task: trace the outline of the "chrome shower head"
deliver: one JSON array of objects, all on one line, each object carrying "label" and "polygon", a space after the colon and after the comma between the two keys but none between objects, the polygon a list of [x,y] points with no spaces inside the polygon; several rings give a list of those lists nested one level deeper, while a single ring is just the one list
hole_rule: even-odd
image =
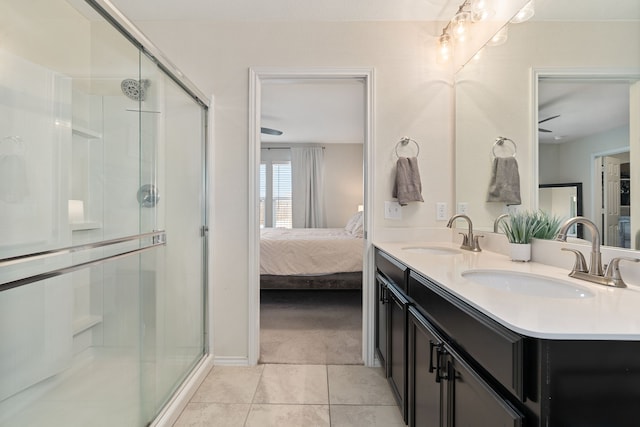
[{"label": "chrome shower head", "polygon": [[129,79],[124,79],[121,83],[121,89],[124,95],[131,99],[135,101],[144,101],[146,97],[146,91],[151,82],[145,79],[141,80]]}]

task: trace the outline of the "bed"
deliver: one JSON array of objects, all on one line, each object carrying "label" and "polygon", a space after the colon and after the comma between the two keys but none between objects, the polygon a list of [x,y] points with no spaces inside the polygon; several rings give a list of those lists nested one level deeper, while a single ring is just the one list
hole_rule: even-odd
[{"label": "bed", "polygon": [[344,228],[266,228],[261,230],[260,249],[260,261],[261,289],[361,289],[364,242],[362,235],[362,212],[352,217]]}]

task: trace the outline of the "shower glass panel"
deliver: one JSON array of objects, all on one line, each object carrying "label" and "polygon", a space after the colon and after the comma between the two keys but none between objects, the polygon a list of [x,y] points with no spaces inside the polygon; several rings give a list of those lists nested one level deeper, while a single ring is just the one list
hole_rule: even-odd
[{"label": "shower glass panel", "polygon": [[202,284],[204,265],[201,226],[205,222],[202,195],[203,180],[204,118],[201,107],[172,80],[160,71],[155,63],[145,56],[141,56],[142,77],[148,82],[149,94],[140,116],[142,158],[148,163],[141,162],[141,182],[143,189],[154,186],[148,201],[141,209],[141,225],[143,230],[182,230],[178,233],[168,233],[168,240],[162,257],[153,257],[144,266],[157,274],[154,287],[146,289],[142,304],[146,332],[143,344],[143,384],[149,389],[146,411],[155,415],[186,375],[204,354],[204,297]]},{"label": "shower glass panel", "polygon": [[[148,315],[139,308],[145,290],[153,286],[155,275],[140,268],[141,263],[150,261],[149,257],[162,256],[163,249],[145,253],[107,262],[101,265],[100,271],[114,292],[120,295],[119,301],[106,302],[118,308],[111,311],[112,319],[105,317],[93,333],[103,336],[98,346],[94,340],[93,345],[75,354],[78,337],[74,329],[73,306],[75,278],[65,275],[5,291],[0,293],[0,309],[3,319],[11,318],[12,324],[0,322],[0,333],[3,337],[0,394],[0,426],[142,426],[149,417],[142,412],[144,395],[140,363],[142,350],[140,344],[144,331],[138,320]],[[80,270],[72,274],[93,275],[97,272]],[[8,340],[10,347],[4,345]]]},{"label": "shower glass panel", "polygon": [[152,421],[205,354],[206,225],[205,162],[206,107],[165,72],[164,68],[87,4],[78,0],[50,0],[34,4],[20,0],[0,0],[0,161],[0,426],[143,426]]}]

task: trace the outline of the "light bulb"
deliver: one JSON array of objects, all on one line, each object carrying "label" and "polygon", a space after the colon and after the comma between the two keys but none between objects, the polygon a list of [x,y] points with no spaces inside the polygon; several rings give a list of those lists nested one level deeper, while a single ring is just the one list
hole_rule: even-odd
[{"label": "light bulb", "polygon": [[478,22],[486,20],[495,14],[494,10],[489,7],[489,2],[486,0],[471,0],[471,18],[473,22]]},{"label": "light bulb", "polygon": [[459,11],[454,17],[451,22],[453,35],[456,40],[462,41],[465,39],[468,32],[468,28],[470,23],[470,13],[466,11]]},{"label": "light bulb", "polygon": [[484,48],[482,48],[476,52],[472,59],[476,62],[480,61],[481,58],[484,51]]},{"label": "light bulb", "polygon": [[447,62],[451,55],[451,39],[448,33],[443,33],[438,40],[438,57],[441,62]]}]

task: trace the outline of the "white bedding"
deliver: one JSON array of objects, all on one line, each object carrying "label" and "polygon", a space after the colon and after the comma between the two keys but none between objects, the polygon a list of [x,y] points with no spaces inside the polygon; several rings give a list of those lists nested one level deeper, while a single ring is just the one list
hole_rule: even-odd
[{"label": "white bedding", "polygon": [[355,237],[343,228],[296,228],[292,229],[280,228],[267,228],[261,230],[260,257],[260,268],[261,274],[277,275],[317,275],[337,273],[362,271],[364,243],[363,238]]}]

